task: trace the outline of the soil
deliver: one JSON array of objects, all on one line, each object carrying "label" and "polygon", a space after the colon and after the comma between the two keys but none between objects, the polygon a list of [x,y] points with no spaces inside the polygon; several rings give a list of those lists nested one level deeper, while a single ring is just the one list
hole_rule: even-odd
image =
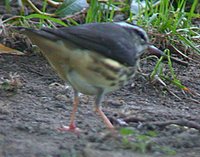
[{"label": "soil", "polygon": [[[112,122],[116,128],[116,133],[107,129],[99,117],[93,110],[94,98],[84,95],[80,95],[80,103],[76,117],[76,124],[82,131],[78,134],[67,132],[61,132],[56,129],[63,125],[67,125],[72,107],[73,89],[69,86],[64,86],[65,83],[60,79],[41,55],[32,53],[27,53],[21,56],[15,55],[0,55],[0,156],[5,157],[96,157],[111,156],[120,157],[124,156],[131,157],[152,157],[168,156],[187,157],[200,157],[200,95],[198,94],[200,87],[200,64],[191,62],[187,67],[173,63],[178,78],[184,85],[190,89],[192,93],[181,90],[172,85],[168,85],[169,92],[158,82],[151,83],[146,77],[140,73],[125,86],[121,89],[112,93],[107,94],[102,106],[103,110]],[[152,70],[155,64],[155,60],[145,60],[141,62],[141,68],[143,72],[148,73]],[[128,128],[124,131],[131,130],[135,131],[127,135],[120,133],[121,128]],[[12,47],[17,46],[10,37],[1,41],[10,41]]]}]

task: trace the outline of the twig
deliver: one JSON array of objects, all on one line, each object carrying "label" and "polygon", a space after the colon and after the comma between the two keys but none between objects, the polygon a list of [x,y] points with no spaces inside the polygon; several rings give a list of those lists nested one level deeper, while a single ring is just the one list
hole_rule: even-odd
[{"label": "twig", "polygon": [[155,126],[164,127],[168,125],[174,124],[182,126],[185,126],[190,128],[194,128],[200,131],[200,124],[199,124],[195,122],[184,119],[180,119],[178,120],[171,120],[163,122],[157,121],[159,122],[147,122],[142,124],[142,126],[146,126],[144,125],[148,126],[155,125]]},{"label": "twig", "polygon": [[[188,66],[188,62],[184,61],[174,57],[170,56],[170,59],[175,62],[181,65]],[[166,58],[165,56],[164,59]]]},{"label": "twig", "polygon": [[57,8],[58,7],[64,2],[56,2],[51,0],[47,0],[47,3],[52,6]]},{"label": "twig", "polygon": [[184,54],[174,46],[172,45],[167,46],[171,49],[174,49],[171,51],[173,51],[179,55],[183,57],[196,63],[199,63],[199,61],[193,59]]},{"label": "twig", "polygon": [[35,12],[42,15],[51,16],[55,16],[55,14],[51,14],[43,12],[42,12],[29,0],[25,0]]},{"label": "twig", "polygon": [[124,119],[123,119],[126,123],[135,122],[144,122],[145,120],[146,119],[137,117],[133,116],[130,116],[132,117],[128,117]]},{"label": "twig", "polygon": [[171,94],[177,98],[177,99],[181,100],[183,100],[179,97],[169,89],[163,80],[157,75],[156,76],[155,74],[154,79],[161,83],[164,87],[164,89],[165,89]]},{"label": "twig", "polygon": [[22,18],[22,16],[13,16],[11,17],[6,19],[2,21],[2,23],[6,23],[13,20]]}]

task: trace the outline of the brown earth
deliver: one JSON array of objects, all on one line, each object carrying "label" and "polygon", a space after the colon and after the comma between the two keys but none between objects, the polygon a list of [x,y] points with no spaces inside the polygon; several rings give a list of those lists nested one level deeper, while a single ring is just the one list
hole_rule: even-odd
[{"label": "brown earth", "polygon": [[[59,84],[64,84],[51,69],[43,57],[36,55],[15,56],[7,55],[0,55],[0,73],[2,84],[0,95],[0,156],[12,157],[41,156],[71,156],[76,155],[82,152],[87,152],[99,150],[105,152],[112,150],[113,153],[142,151],[136,146],[130,147],[134,142],[140,147],[143,142],[139,143],[135,138],[142,134],[147,134],[150,129],[156,132],[156,137],[149,136],[149,139],[143,141],[150,143],[145,146],[145,151],[151,154],[161,156],[161,154],[180,153],[189,153],[189,156],[199,156],[200,150],[200,142],[199,125],[200,113],[199,106],[200,97],[188,94],[176,88],[170,88],[180,99],[163,90],[160,85],[154,85],[141,75],[138,74],[129,84],[120,90],[107,95],[103,106],[103,110],[114,123],[119,118],[127,122],[128,127],[139,132],[128,137],[129,140],[129,147],[122,141],[122,137],[117,134],[113,136],[109,136],[109,131],[105,129],[104,125],[97,115],[93,111],[93,99],[87,96],[81,95],[81,100],[77,116],[77,125],[84,131],[78,135],[72,133],[60,132],[56,130],[61,124],[68,124],[70,112],[72,109],[72,99],[73,93],[70,87],[66,88]],[[193,91],[198,92],[200,85],[200,70],[199,65],[192,64],[186,68],[181,66],[175,65],[178,77],[183,83]],[[184,120],[189,120],[189,125],[183,121],[180,122],[182,126],[178,125],[172,125],[173,121],[163,126],[158,124],[153,125],[152,122],[157,123],[175,120]],[[9,75],[16,73],[20,76],[14,76],[14,82]],[[5,86],[6,78],[11,81],[9,86]],[[149,68],[148,64],[143,64],[142,69]],[[195,124],[191,126],[190,122]]]}]

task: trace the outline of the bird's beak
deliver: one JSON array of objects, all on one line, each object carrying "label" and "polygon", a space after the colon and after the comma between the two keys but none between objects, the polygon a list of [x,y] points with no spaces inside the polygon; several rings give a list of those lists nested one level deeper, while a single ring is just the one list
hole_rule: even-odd
[{"label": "bird's beak", "polygon": [[[163,56],[165,60],[166,59],[169,57],[165,54],[165,53],[154,46],[153,45],[149,45],[147,49],[150,54],[155,55],[158,57],[159,57]],[[177,58],[170,56],[170,59],[175,62],[182,65],[187,66],[188,64],[188,62],[181,60],[178,58]]]},{"label": "bird's beak", "polygon": [[148,48],[148,52],[151,54],[155,55],[159,57],[164,56],[166,57],[167,55],[165,53],[154,46],[153,45],[149,45]]}]

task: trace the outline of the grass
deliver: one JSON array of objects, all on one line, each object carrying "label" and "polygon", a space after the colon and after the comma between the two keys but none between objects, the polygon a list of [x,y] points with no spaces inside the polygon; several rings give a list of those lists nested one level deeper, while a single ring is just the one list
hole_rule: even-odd
[{"label": "grass", "polygon": [[[147,1],[148,5],[144,8],[144,13],[140,14],[132,18],[138,19],[136,24],[144,26],[147,30],[152,32],[161,33],[158,35],[164,34],[164,38],[165,44],[169,43],[174,47],[179,50],[182,45],[185,48],[190,48],[195,52],[199,54],[200,50],[197,48],[197,44],[200,44],[196,42],[195,37],[199,37],[200,35],[200,28],[196,27],[192,25],[192,19],[196,17],[200,17],[200,15],[194,12],[195,8],[196,5],[197,7],[198,0],[194,0],[190,10],[186,12],[186,1],[184,0],[179,0],[177,1],[177,5],[175,8],[170,2],[170,1],[165,0],[161,0],[159,5],[154,6],[152,3],[148,2]],[[179,44],[179,47],[175,46]]]},{"label": "grass", "polygon": [[151,152],[152,151],[158,151],[161,153],[163,153],[169,155],[175,155],[176,153],[176,151],[171,148],[170,148],[166,146],[162,146],[158,144],[154,143],[152,139],[157,137],[158,135],[159,134],[155,131],[148,131],[144,133],[139,132],[139,131],[128,128],[123,128],[120,131],[121,136],[122,134],[122,147],[125,149],[131,149],[138,152],[143,153]]},{"label": "grass", "polygon": [[[157,46],[164,47],[169,57],[171,54],[170,49],[176,51],[181,59],[188,58],[186,54],[182,53],[183,52],[187,53],[191,51],[199,55],[200,54],[200,50],[198,47],[200,43],[196,38],[200,38],[200,28],[193,26],[192,19],[200,16],[199,14],[195,13],[195,7],[197,6],[198,0],[194,0],[191,6],[190,10],[186,11],[186,2],[188,1],[182,0],[178,0],[176,6],[172,5],[171,1],[165,0],[161,0],[155,6],[152,1],[146,1],[147,5],[143,8],[141,12],[129,19],[130,21],[137,20],[137,24],[142,26],[146,28],[146,29],[150,34],[151,38],[156,41]],[[163,58],[159,59],[151,75],[152,80],[155,75],[159,76],[162,80],[170,82],[179,88],[189,92],[188,88],[181,84],[181,80],[178,79],[173,69],[173,64],[168,56],[168,61],[167,65],[169,70],[169,74],[164,74],[163,69],[166,67],[162,63]]]},{"label": "grass", "polygon": [[167,56],[168,61],[167,63],[169,70],[168,74],[167,74],[163,72],[164,66],[163,62],[162,62],[164,57],[162,57],[159,59],[158,60],[154,68],[154,69],[150,75],[150,78],[151,80],[156,79],[159,81],[166,87],[166,84],[161,80],[167,81],[173,84],[177,87],[185,91],[189,91],[189,88],[185,87],[187,86],[182,85],[181,81],[178,79],[174,71],[172,62],[170,57],[170,53],[169,50],[164,51],[166,52],[168,57]]},{"label": "grass", "polygon": [[99,2],[95,0],[91,0],[90,2],[90,6],[87,13],[86,19],[86,23],[99,22],[112,22],[113,20],[114,15],[115,11],[119,11],[121,9],[119,8],[115,5],[115,4],[113,0],[108,0],[108,2],[106,3],[99,3]]}]

